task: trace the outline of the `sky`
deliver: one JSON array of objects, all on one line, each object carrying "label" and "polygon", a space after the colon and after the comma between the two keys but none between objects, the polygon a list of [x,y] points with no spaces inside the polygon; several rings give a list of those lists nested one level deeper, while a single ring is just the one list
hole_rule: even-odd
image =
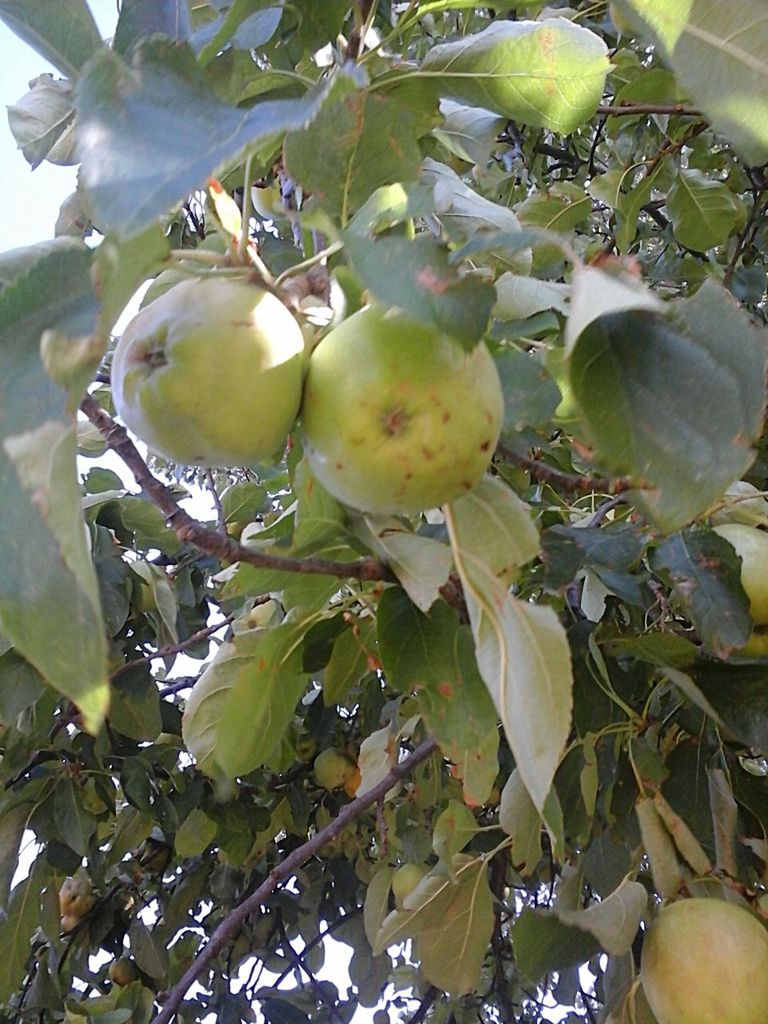
[{"label": "sky", "polygon": [[[6,27],[4,23],[0,23],[0,166],[0,252],[31,244],[53,237],[55,224],[61,203],[75,189],[77,168],[54,166],[46,161],[33,171],[19,150],[9,129],[6,108],[15,103],[27,92],[30,80],[45,72],[61,77],[60,73]],[[117,17],[116,0],[91,0],[89,5],[104,37],[113,35]]]}]

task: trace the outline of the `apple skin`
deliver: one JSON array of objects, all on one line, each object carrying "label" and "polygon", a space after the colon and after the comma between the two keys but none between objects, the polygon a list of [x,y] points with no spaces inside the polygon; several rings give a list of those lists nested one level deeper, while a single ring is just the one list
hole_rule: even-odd
[{"label": "apple skin", "polygon": [[443,504],[470,492],[488,468],[500,433],[504,409],[501,386],[493,359],[482,341],[469,353],[451,338],[396,312],[370,306],[354,314],[329,333],[313,351],[309,364],[302,414],[306,453],[314,473],[331,494],[348,506],[374,514],[413,514]]},{"label": "apple skin", "polygon": [[89,913],[95,902],[90,881],[82,876],[77,875],[65,879],[59,891],[59,904],[62,917],[72,917],[81,918]]},{"label": "apple skin", "polygon": [[756,625],[768,625],[768,533],[747,525],[735,523],[729,523],[714,527],[714,532],[730,543],[742,561],[741,572],[741,583],[750,603],[750,614]]},{"label": "apple skin", "polygon": [[428,872],[428,868],[426,866],[408,862],[398,867],[393,874],[391,886],[395,901],[396,908],[402,911],[404,901],[423,879]]},{"label": "apple skin", "polygon": [[125,330],[117,346],[112,365],[112,382],[115,405],[125,424],[152,449],[176,463],[188,465],[227,466],[248,464],[271,457],[284,443],[299,411],[304,367],[304,339],[296,320],[275,296],[245,281],[203,280],[194,279],[177,284],[139,312]]},{"label": "apple skin", "polygon": [[313,774],[318,785],[330,792],[343,786],[353,776],[356,766],[352,760],[343,752],[332,748],[327,748],[319,753],[313,765]]},{"label": "apple skin", "polygon": [[749,911],[720,899],[692,898],[676,902],[663,909],[649,932],[643,945],[641,974],[644,993],[659,1024],[764,1024],[768,1019],[768,932]]}]

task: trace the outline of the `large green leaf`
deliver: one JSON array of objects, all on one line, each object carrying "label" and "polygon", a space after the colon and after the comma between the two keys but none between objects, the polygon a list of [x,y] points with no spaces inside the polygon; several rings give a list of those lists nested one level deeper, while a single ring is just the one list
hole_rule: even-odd
[{"label": "large green leaf", "polygon": [[[287,134],[284,146],[284,157],[287,170],[296,181],[313,194],[324,210],[340,217],[343,225],[377,187],[391,183],[412,180],[417,176],[421,158],[417,137],[427,129],[410,110],[395,99],[376,94],[358,92],[326,106],[305,129]],[[333,145],[328,145],[329,138],[333,138]]]},{"label": "large green leaf", "polygon": [[672,585],[675,598],[680,604],[686,617],[692,621],[705,645],[720,656],[726,656],[734,648],[746,643],[753,626],[749,611],[749,601],[740,583],[740,562],[731,545],[712,531],[691,529],[667,538],[653,554],[651,565]]},{"label": "large green leaf", "polygon": [[426,613],[438,598],[442,587],[446,584],[451,570],[452,560],[450,549],[446,544],[435,538],[414,533],[398,517],[376,517],[366,516],[358,527],[358,533],[367,545],[381,557],[396,576],[410,598],[421,611]]},{"label": "large green leaf", "polygon": [[224,164],[234,160],[247,149],[271,154],[285,131],[307,126],[329,97],[345,93],[354,83],[349,74],[340,71],[301,99],[267,101],[244,109],[223,104],[208,91],[190,49],[158,38],[138,47],[131,68],[113,52],[105,51],[92,61],[77,87],[76,102],[78,113],[78,144],[82,162],[81,179],[91,199],[94,219],[101,229],[130,236],[148,227]]},{"label": "large green leaf", "polygon": [[452,878],[433,872],[426,876],[406,898],[402,910],[392,911],[381,924],[374,943],[374,954],[379,954],[391,945],[408,937],[415,937],[416,952],[426,979],[448,993],[457,996],[474,990],[479,983],[481,966],[487,951],[493,924],[493,902],[487,880],[487,867],[484,859],[457,854],[452,859]]},{"label": "large green leaf", "polygon": [[716,130],[724,136],[745,159],[753,164],[761,164],[768,159],[768,8],[763,0],[683,0],[616,0],[617,8],[635,24],[644,36],[656,43],[683,87],[702,108]]},{"label": "large green leaf", "polygon": [[423,61],[421,74],[433,77],[442,93],[462,102],[481,107],[533,126],[546,127],[562,133],[572,132],[592,115],[600,101],[609,65],[606,45],[597,35],[564,19],[552,18],[539,22],[497,20],[483,31],[454,42],[433,46]]},{"label": "large green leaf", "polygon": [[492,285],[474,278],[460,276],[449,264],[447,251],[427,234],[421,234],[412,240],[404,237],[390,236],[372,240],[348,232],[345,237],[346,251],[361,281],[385,305],[398,307],[421,322],[432,324],[440,330],[454,336],[469,348],[485,333],[495,295]]},{"label": "large green leaf", "polygon": [[203,770],[210,771],[214,762],[229,776],[248,773],[263,764],[281,741],[294,713],[295,706],[306,685],[308,677],[302,666],[302,638],[308,627],[308,622],[287,622],[272,628],[255,630],[239,636],[221,648],[217,656],[200,678],[187,705],[184,718],[184,739]]},{"label": "large green leaf", "polygon": [[570,652],[565,632],[553,610],[547,606],[530,604],[513,597],[486,559],[485,542],[487,531],[476,531],[470,522],[456,516],[450,506],[445,506],[455,563],[462,581],[475,641],[478,666],[499,714],[517,766],[538,812],[546,815],[547,798],[570,731],[572,700],[572,677]]},{"label": "large green leaf", "polygon": [[19,991],[23,981],[26,965],[31,953],[30,940],[39,923],[40,909],[40,894],[48,870],[43,858],[39,858],[35,863],[29,876],[15,886],[10,895],[6,915],[0,923],[0,1002],[7,1004],[11,996]]},{"label": "large green leaf", "polygon": [[497,758],[498,738],[496,713],[479,673],[468,627],[459,625],[457,614],[443,602],[434,604],[429,615],[422,614],[401,589],[394,587],[387,589],[381,599],[377,618],[380,655],[389,684],[403,692],[418,690],[420,705],[430,732],[439,744],[445,756],[453,762],[463,783],[465,797],[470,804],[481,804],[486,800],[498,770]]},{"label": "large green leaf", "polygon": [[[741,476],[754,459],[752,443],[760,434],[764,411],[765,343],[725,290],[710,280],[690,299],[674,306],[674,319],[638,288],[636,309],[631,308],[632,287],[589,269],[575,275],[573,309],[567,333],[570,356],[570,382],[588,425],[597,456],[612,472],[629,474],[639,482],[638,500],[657,524],[669,532],[687,523],[723,494],[730,483]],[[617,295],[614,309],[599,288],[602,278]]]},{"label": "large green leaf", "polygon": [[68,77],[75,77],[85,63],[103,43],[97,25],[85,0],[0,0],[0,18],[21,38]]},{"label": "large green leaf", "polygon": [[726,241],[744,211],[744,203],[722,182],[713,180],[697,170],[680,168],[673,186],[668,193],[666,205],[672,220],[675,236],[680,243],[693,250],[705,251]]},{"label": "large green leaf", "polygon": [[40,335],[53,329],[61,339],[73,339],[72,348],[94,328],[97,307],[90,280],[91,252],[79,243],[64,241],[0,294],[0,350],[4,369],[0,379],[0,491],[3,495],[3,514],[0,518],[0,555],[4,569],[0,581],[0,627],[17,649],[54,687],[80,705],[89,728],[98,728],[109,702],[106,678],[106,646],[97,583],[83,523],[75,464],[75,426],[65,407],[65,396],[47,376],[40,357]]},{"label": "large green leaf", "polygon": [[157,34],[165,35],[179,42],[187,42],[191,33],[186,0],[122,0],[119,16],[113,43],[114,50],[122,56],[131,51],[142,40]]}]

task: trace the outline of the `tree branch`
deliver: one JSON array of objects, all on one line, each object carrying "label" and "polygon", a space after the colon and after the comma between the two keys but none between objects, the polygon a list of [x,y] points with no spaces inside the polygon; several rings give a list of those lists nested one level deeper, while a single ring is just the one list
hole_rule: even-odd
[{"label": "tree branch", "polygon": [[143,666],[154,659],[163,658],[183,652],[188,648],[198,642],[209,637],[230,624],[234,620],[234,615],[230,615],[223,620],[200,630],[178,643],[158,648],[156,652],[149,652],[145,655],[125,663],[112,672],[109,678],[112,681],[131,668]]},{"label": "tree branch", "polygon": [[427,739],[401,762],[393,767],[379,783],[344,807],[333,821],[305,843],[294,850],[272,870],[263,883],[249,896],[227,914],[211,935],[210,939],[178,982],[167,993],[162,1009],[153,1019],[152,1024],[170,1024],[189,989],[212,962],[249,915],[258,909],[282,881],[286,880],[326,843],[334,839],[348,823],[354,820],[368,807],[382,797],[401,779],[438,749],[435,740]]},{"label": "tree branch", "polygon": [[702,110],[679,104],[668,105],[647,103],[643,104],[602,105],[597,108],[597,114],[609,116],[630,116],[640,114],[665,114],[696,117],[702,117]]},{"label": "tree branch", "polygon": [[582,492],[587,493],[595,491],[613,495],[623,493],[639,485],[625,477],[612,478],[568,473],[551,466],[534,457],[521,454],[499,442],[496,449],[497,453],[506,461],[528,471],[532,477],[539,482],[549,484],[568,493]]},{"label": "tree branch", "polygon": [[340,578],[353,578],[363,581],[395,579],[385,564],[371,557],[347,563],[316,558],[300,558],[273,555],[246,547],[233,539],[205,527],[180,508],[172,491],[152,474],[125,430],[90,396],[86,396],[79,407],[87,417],[99,430],[110,448],[121,457],[139,485],[163,514],[182,542],[192,544],[205,553],[229,562],[245,562],[258,568],[315,575],[325,575]]}]

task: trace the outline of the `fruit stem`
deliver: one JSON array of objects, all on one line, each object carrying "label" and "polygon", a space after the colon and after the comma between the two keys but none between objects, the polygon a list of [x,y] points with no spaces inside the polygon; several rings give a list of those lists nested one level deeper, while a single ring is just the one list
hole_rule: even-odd
[{"label": "fruit stem", "polygon": [[253,165],[254,159],[253,154],[249,154],[245,161],[244,174],[244,185],[241,216],[242,214],[241,233],[238,248],[239,263],[243,263],[247,261],[250,233],[250,223],[252,207],[252,195]]},{"label": "fruit stem", "polygon": [[290,267],[284,271],[275,279],[274,284],[275,288],[279,288],[289,277],[308,269],[339,251],[343,248],[342,242],[334,242],[331,245],[312,256]]}]

